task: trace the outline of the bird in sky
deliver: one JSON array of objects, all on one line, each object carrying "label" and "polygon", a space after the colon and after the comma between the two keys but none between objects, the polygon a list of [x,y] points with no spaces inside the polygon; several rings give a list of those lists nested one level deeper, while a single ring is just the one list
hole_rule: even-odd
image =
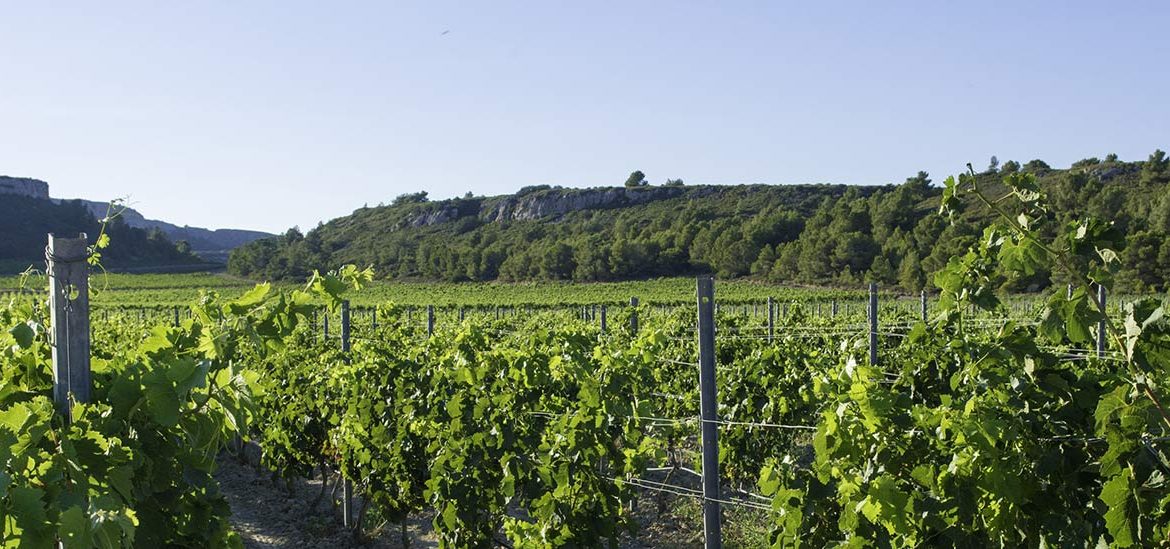
[{"label": "bird in sky", "polygon": [[446,35],[450,32],[449,30],[445,30],[440,34],[442,35]]}]

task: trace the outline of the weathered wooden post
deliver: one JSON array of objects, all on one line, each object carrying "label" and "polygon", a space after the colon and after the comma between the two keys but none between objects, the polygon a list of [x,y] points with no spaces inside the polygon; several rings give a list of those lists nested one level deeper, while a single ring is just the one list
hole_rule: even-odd
[{"label": "weathered wooden post", "polygon": [[924,323],[928,320],[928,305],[926,291],[922,290],[920,294],[920,311],[921,319]]},{"label": "weathered wooden post", "polygon": [[427,312],[427,335],[429,336],[433,335],[434,331],[435,320],[434,305],[428,305],[426,310]]},{"label": "weathered wooden post", "polygon": [[605,334],[607,330],[607,305],[600,305],[600,330],[602,334]]},{"label": "weathered wooden post", "polygon": [[49,296],[53,371],[54,379],[54,401],[57,411],[64,416],[67,422],[71,420],[70,402],[89,402],[91,393],[90,348],[88,285],[88,244],[86,234],[82,233],[74,238],[63,238],[49,233],[46,257],[50,288]]},{"label": "weathered wooden post", "polygon": [[706,549],[721,549],[720,485],[718,455],[718,428],[715,351],[714,279],[705,275],[697,280],[698,321],[697,326],[699,345],[701,434],[704,540]]}]

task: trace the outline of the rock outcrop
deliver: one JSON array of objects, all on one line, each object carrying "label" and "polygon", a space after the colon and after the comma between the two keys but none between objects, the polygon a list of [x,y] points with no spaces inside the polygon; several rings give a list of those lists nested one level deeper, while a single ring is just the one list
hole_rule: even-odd
[{"label": "rock outcrop", "polygon": [[622,208],[681,197],[699,198],[718,192],[718,188],[710,186],[698,186],[680,187],[642,187],[638,188],[610,187],[583,189],[554,188],[537,190],[516,195],[483,199],[459,199],[427,203],[421,206],[408,217],[396,225],[394,229],[427,227],[475,216],[480,223],[491,223],[545,219],[553,219],[577,211]]},{"label": "rock outcrop", "polygon": [[0,176],[0,194],[15,194],[32,198],[49,199],[49,187],[47,182],[35,179],[4,176]]},{"label": "rock outcrop", "polygon": [[492,222],[515,220],[531,220],[560,216],[570,212],[593,209],[608,209],[635,205],[678,197],[685,193],[686,189],[682,187],[650,187],[634,188],[612,187],[610,188],[578,189],[555,189],[537,192],[517,197],[508,197],[495,204],[491,210],[481,211],[480,217],[485,221]]}]

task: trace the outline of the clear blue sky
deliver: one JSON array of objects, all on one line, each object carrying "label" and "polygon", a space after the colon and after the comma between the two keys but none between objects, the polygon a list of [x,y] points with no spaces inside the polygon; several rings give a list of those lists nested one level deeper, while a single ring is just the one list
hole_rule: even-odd
[{"label": "clear blue sky", "polygon": [[1170,2],[840,2],[238,2],[0,2],[0,173],[49,180],[54,196],[99,199],[128,195],[143,214],[182,224],[280,231],[297,224],[302,228],[411,191],[426,190],[434,197],[505,193],[533,183],[573,186],[619,185],[636,168],[656,184],[675,177],[690,183],[898,183],[922,168],[939,181],[971,161],[1043,158],[1054,166],[1113,152],[1125,159],[1143,159],[1156,148],[1170,148]]}]

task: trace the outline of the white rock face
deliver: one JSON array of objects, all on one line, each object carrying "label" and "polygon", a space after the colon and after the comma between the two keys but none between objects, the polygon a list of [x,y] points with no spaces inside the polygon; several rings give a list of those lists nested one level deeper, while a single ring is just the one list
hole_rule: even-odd
[{"label": "white rock face", "polygon": [[21,178],[5,176],[0,176],[0,194],[13,194],[43,199],[49,199],[49,188],[48,183],[40,180],[29,178]]},{"label": "white rock face", "polygon": [[628,206],[676,197],[686,192],[683,188],[657,187],[630,189],[629,188],[568,189],[545,191],[507,199],[501,202],[494,211],[481,212],[481,217],[490,222],[513,220],[530,220],[563,215],[570,212],[591,209],[603,209]]}]

